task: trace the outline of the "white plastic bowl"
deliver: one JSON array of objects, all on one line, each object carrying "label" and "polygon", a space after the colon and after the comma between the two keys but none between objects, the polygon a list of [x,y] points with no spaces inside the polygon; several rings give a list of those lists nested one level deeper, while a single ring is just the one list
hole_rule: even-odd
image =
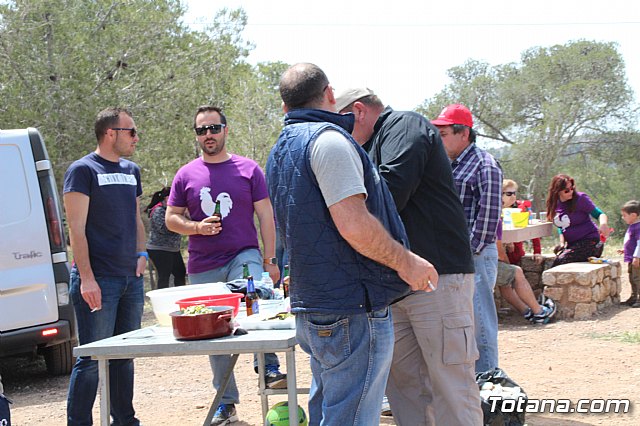
[{"label": "white plastic bowl", "polygon": [[218,282],[216,283],[209,283],[192,285],[188,285],[148,291],[146,294],[150,299],[155,317],[161,326],[172,326],[171,318],[169,314],[180,309],[175,302],[181,299],[192,297],[225,294],[230,294],[231,292],[228,288],[225,283]]}]

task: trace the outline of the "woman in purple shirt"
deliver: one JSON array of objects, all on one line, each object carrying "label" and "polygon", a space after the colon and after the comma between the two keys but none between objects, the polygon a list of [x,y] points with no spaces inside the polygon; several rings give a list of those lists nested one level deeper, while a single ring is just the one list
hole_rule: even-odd
[{"label": "woman in purple shirt", "polygon": [[[564,173],[554,176],[549,186],[547,200],[547,217],[552,219],[554,225],[558,227],[561,233],[561,248],[552,266],[574,262],[585,262],[591,256],[600,257],[604,248],[600,238],[600,234],[606,239],[610,232],[607,216],[601,211],[585,193],[577,192],[574,179]],[[593,223],[592,218],[599,220],[599,228]]]}]

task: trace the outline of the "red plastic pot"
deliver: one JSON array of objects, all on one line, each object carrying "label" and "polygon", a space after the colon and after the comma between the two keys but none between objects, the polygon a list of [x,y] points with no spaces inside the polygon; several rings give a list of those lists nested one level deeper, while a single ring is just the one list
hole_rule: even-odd
[{"label": "red plastic pot", "polygon": [[179,340],[190,340],[207,339],[227,336],[231,334],[233,330],[231,322],[233,315],[233,307],[229,306],[213,306],[213,312],[193,315],[183,315],[181,311],[176,311],[169,314],[172,321],[174,337]]},{"label": "red plastic pot", "polygon": [[233,315],[237,316],[239,311],[240,301],[244,296],[243,294],[235,293],[230,294],[226,294],[205,296],[199,296],[181,299],[175,302],[182,310],[190,306],[203,305],[208,307],[215,306],[232,306],[234,311]]}]

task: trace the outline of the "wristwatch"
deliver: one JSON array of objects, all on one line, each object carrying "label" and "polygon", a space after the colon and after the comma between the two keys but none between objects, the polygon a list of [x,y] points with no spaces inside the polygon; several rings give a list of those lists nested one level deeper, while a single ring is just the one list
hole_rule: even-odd
[{"label": "wristwatch", "polygon": [[276,257],[273,257],[269,258],[264,258],[263,261],[264,264],[275,265],[277,264],[277,259]]}]

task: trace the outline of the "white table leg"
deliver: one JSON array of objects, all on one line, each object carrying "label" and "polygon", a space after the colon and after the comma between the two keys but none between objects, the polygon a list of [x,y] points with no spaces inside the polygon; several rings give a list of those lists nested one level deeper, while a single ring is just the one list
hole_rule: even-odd
[{"label": "white table leg", "polygon": [[298,415],[297,384],[296,375],[295,352],[295,347],[290,351],[286,352],[287,376],[288,397],[289,417],[289,425],[298,425]]},{"label": "white table leg", "polygon": [[101,396],[100,403],[100,422],[101,426],[110,426],[110,397],[109,374],[109,360],[101,358],[102,359],[98,359],[98,369],[100,385],[100,392]]}]

